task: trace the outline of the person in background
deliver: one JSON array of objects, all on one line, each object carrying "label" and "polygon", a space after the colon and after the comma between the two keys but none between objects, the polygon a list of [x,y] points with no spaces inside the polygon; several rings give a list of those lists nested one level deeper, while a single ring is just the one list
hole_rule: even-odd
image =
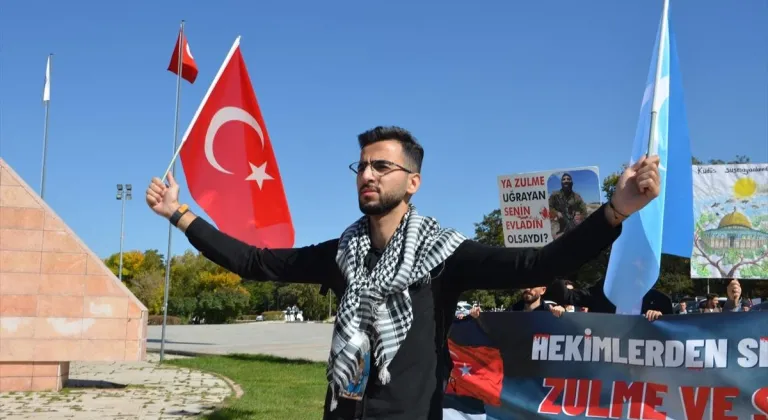
[{"label": "person in background", "polygon": [[687,308],[687,304],[685,301],[681,301],[679,305],[679,309],[678,314],[688,314]]},{"label": "person in background", "polygon": [[[586,289],[573,289],[568,287],[567,280],[558,280],[549,286],[549,299],[566,306],[588,307],[590,312],[601,313],[616,313],[616,306],[605,296],[603,289],[604,279],[602,279],[594,285]],[[653,321],[665,314],[669,315],[673,314],[673,307],[671,298],[665,294],[652,288],[643,298],[641,312],[649,321]]]},{"label": "person in background", "polygon": [[[551,312],[554,316],[559,317],[566,311],[562,306],[555,306],[547,304],[542,297],[547,291],[547,287],[541,286],[543,287],[530,287],[523,290],[523,298],[518,301],[507,309],[507,311],[514,312],[522,312],[545,311]],[[472,318],[478,319],[482,310],[478,305],[468,312]]]},{"label": "person in background", "polygon": [[711,293],[707,295],[705,304],[701,312],[704,313],[718,313],[723,312],[719,306],[718,301],[718,294]]},{"label": "person in background", "polygon": [[535,311],[549,311],[557,317],[560,317],[565,311],[564,307],[557,305],[551,305],[545,302],[542,296],[546,293],[547,287],[523,288],[522,299],[508,308],[508,311],[522,311],[526,312]]},{"label": "person in background", "polygon": [[[557,317],[560,317],[566,310],[561,306],[552,306],[543,301],[542,296],[546,293],[547,287],[535,287],[533,288],[527,288],[523,290],[522,299],[508,308],[507,311],[522,311],[526,312],[537,311],[549,311]],[[476,319],[477,319],[482,311],[479,307],[475,307],[470,311],[469,315]]]},{"label": "person in background", "polygon": [[738,279],[731,279],[728,284],[726,289],[727,295],[727,299],[721,312],[745,312],[750,310],[751,306],[751,302],[747,299],[742,299],[740,283]]}]

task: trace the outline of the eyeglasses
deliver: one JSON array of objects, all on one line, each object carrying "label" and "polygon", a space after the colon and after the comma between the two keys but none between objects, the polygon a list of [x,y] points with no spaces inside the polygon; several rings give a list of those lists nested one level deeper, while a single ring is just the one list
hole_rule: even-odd
[{"label": "eyeglasses", "polygon": [[396,163],[386,160],[374,160],[370,161],[364,161],[354,162],[349,165],[350,170],[357,174],[364,172],[366,168],[370,165],[374,175],[381,176],[393,171],[400,170],[404,171],[410,174],[414,172]]}]

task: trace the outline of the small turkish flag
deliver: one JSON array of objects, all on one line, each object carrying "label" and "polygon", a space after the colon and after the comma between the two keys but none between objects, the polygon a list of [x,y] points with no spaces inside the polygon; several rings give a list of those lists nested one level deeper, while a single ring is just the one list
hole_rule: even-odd
[{"label": "small turkish flag", "polygon": [[198,74],[198,68],[193,56],[192,56],[188,41],[181,30],[175,47],[167,70],[178,75],[179,65],[179,49],[181,44],[183,47],[181,58],[181,64],[182,68],[181,77],[190,83],[194,83]]},{"label": "small turkish flag", "polygon": [[504,375],[502,358],[499,350],[493,347],[481,346],[466,346],[458,345],[449,338],[448,343],[453,366],[445,393],[475,398],[489,405],[500,406]]},{"label": "small turkish flag", "polygon": [[221,231],[252,245],[263,248],[291,248],[294,242],[294,229],[275,154],[240,50],[238,37],[204,98],[183,139],[180,155],[189,190],[194,200],[213,220]]}]

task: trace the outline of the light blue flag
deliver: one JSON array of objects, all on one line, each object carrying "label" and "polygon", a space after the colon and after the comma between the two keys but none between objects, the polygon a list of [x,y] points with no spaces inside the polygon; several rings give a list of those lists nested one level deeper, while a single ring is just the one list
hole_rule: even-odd
[{"label": "light blue flag", "polygon": [[677,53],[674,31],[670,22],[670,88],[669,103],[668,148],[666,182],[666,199],[664,210],[662,245],[662,253],[686,258],[690,258],[693,250],[694,226],[692,164],[691,143],[688,128],[683,86]]},{"label": "light blue flag", "polygon": [[[654,48],[654,52],[643,98],[631,156],[631,165],[648,152],[651,156],[658,155],[660,159],[660,195],[644,208],[624,221],[622,233],[612,247],[603,292],[617,308],[616,313],[640,314],[642,299],[658,280],[662,252],[690,257],[693,231],[693,216],[690,142],[688,138],[681,93],[670,94],[670,86],[679,91],[682,86],[680,79],[671,81],[670,76],[679,78],[676,53],[670,35],[668,15],[668,0],[665,0],[664,9]],[[652,110],[656,111],[655,137],[649,152],[649,140]],[[671,96],[682,103],[671,104]],[[670,134],[681,135],[671,140]],[[674,165],[674,169],[668,170],[670,164]],[[662,238],[671,238],[668,243]]]}]

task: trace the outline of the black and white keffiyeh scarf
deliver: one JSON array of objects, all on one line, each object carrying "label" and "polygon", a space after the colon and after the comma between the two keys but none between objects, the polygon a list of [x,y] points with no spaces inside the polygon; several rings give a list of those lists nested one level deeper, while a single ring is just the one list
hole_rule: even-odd
[{"label": "black and white keffiyeh scarf", "polygon": [[445,261],[467,237],[452,229],[443,229],[434,218],[419,215],[411,204],[403,219],[374,268],[369,273],[365,264],[365,259],[371,247],[368,218],[364,216],[346,229],[340,238],[336,261],[347,281],[347,286],[339,307],[336,318],[327,372],[332,394],[331,411],[336,408],[339,391],[347,387],[359,370],[358,360],[373,347],[371,354],[371,362],[376,364],[379,373],[378,377],[382,384],[387,384],[390,379],[388,367],[406,336],[413,322],[412,303],[408,291],[409,286],[419,283],[430,283],[430,271]]}]

